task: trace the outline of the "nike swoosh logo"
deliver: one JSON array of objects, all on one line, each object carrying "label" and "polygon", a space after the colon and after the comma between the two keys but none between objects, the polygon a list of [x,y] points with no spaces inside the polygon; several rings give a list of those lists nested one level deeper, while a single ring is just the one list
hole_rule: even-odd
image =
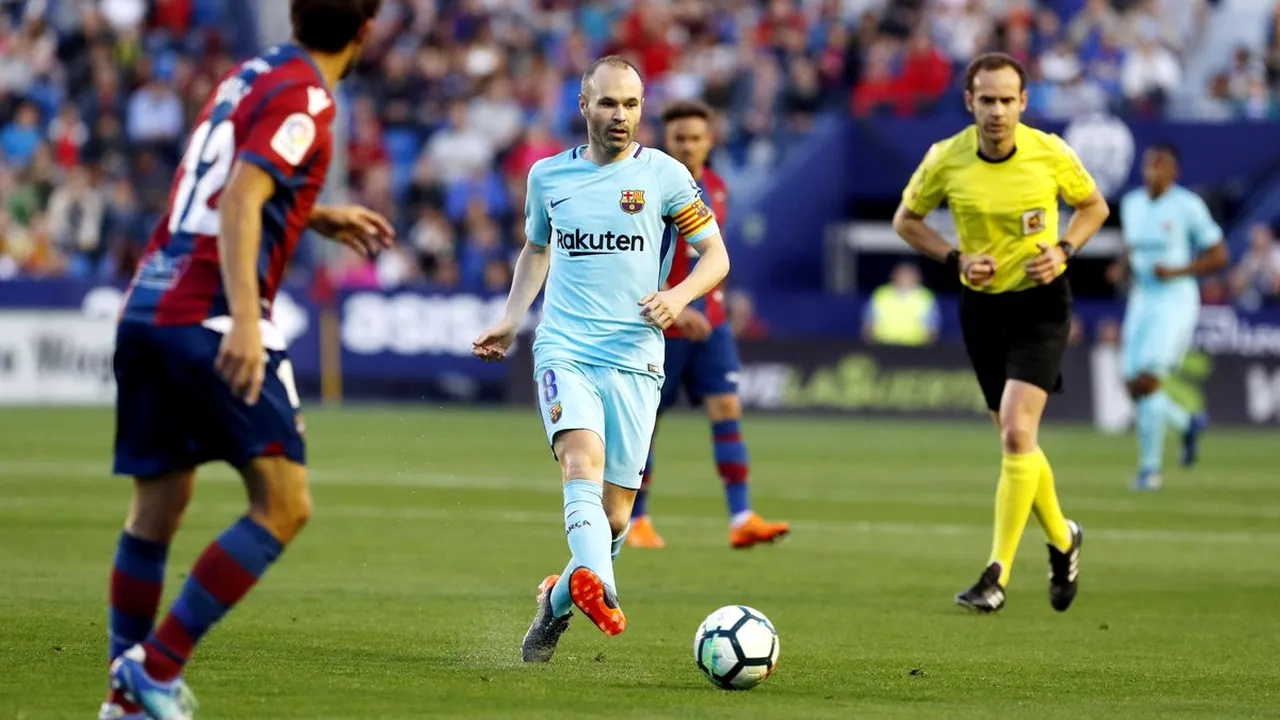
[{"label": "nike swoosh logo", "polygon": [[550,208],[553,209],[564,202],[571,198],[563,198],[558,200],[550,202]]}]

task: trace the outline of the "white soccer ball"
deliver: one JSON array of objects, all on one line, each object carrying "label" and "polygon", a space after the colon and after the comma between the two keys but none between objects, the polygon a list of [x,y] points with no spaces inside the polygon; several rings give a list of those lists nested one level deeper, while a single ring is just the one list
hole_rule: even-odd
[{"label": "white soccer ball", "polygon": [[695,635],[694,656],[697,667],[715,686],[728,690],[748,690],[758,685],[773,673],[779,654],[779,641],[774,627],[764,614],[748,606],[735,605],[723,607],[710,614],[699,627]]}]

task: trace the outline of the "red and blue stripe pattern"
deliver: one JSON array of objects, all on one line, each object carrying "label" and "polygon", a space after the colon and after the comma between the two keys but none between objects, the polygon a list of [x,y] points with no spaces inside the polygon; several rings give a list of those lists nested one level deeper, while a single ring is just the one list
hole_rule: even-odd
[{"label": "red and blue stripe pattern", "polygon": [[727,420],[712,424],[714,458],[723,484],[730,515],[736,515],[750,510],[748,481],[749,471],[749,460],[747,448],[742,438],[739,420]]},{"label": "red and blue stripe pattern", "polygon": [[177,677],[202,637],[241,599],[247,594],[282,552],[283,546],[270,532],[244,516],[206,549],[195,565],[171,611],[147,642],[147,673],[157,680],[166,681]]},{"label": "red and blue stripe pattern", "polygon": [[152,630],[163,592],[163,584],[169,546],[135,537],[123,532],[119,539],[110,581],[109,631],[110,635],[109,659],[114,660],[131,647],[144,641]]}]

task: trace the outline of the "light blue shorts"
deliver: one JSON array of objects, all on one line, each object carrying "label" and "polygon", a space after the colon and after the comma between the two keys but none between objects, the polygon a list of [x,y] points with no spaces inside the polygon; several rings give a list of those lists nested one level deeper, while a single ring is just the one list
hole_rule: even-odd
[{"label": "light blue shorts", "polygon": [[1198,305],[1173,302],[1161,302],[1155,299],[1133,298],[1127,306],[1122,331],[1123,370],[1125,379],[1132,379],[1141,374],[1149,374],[1162,379],[1180,366],[1192,345],[1198,318]]},{"label": "light blue shorts", "polygon": [[603,441],[606,451],[604,481],[628,489],[639,489],[653,433],[661,392],[661,379],[650,375],[615,368],[575,363],[561,360],[549,360],[536,364],[534,377],[540,411],[549,445],[553,446],[556,435],[562,431],[583,429],[595,432]]}]

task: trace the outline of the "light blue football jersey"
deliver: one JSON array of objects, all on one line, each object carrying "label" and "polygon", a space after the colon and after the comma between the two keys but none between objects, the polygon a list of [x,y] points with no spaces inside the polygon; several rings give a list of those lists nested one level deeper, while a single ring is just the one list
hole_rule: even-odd
[{"label": "light blue football jersey", "polygon": [[529,173],[526,203],[526,237],[532,243],[548,247],[551,255],[541,320],[533,345],[537,364],[559,359],[662,376],[665,346],[661,331],[643,322],[639,300],[659,289],[669,272],[677,233],[682,231],[690,243],[699,243],[721,232],[711,211],[702,200],[700,189],[684,165],[660,151],[635,145],[636,149],[622,160],[601,167],[584,157],[585,145],[536,162]]},{"label": "light blue football jersey", "polygon": [[1121,222],[1135,284],[1134,293],[1198,302],[1199,294],[1197,281],[1193,276],[1161,281],[1155,277],[1154,269],[1159,264],[1173,269],[1186,266],[1202,253],[1222,241],[1223,235],[1200,196],[1182,186],[1174,185],[1154,201],[1144,186],[1128,192],[1121,201]]}]

